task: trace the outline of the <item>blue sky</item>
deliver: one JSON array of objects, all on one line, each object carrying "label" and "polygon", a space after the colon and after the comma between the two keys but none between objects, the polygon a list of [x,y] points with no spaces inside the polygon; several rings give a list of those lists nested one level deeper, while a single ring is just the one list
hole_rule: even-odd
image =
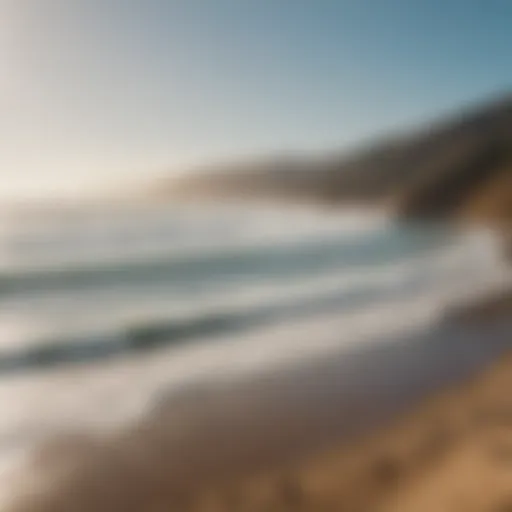
[{"label": "blue sky", "polygon": [[4,180],[1,196],[32,196],[42,194],[75,194],[105,185],[130,184],[164,172],[179,173],[199,165],[247,155],[343,148],[394,129],[407,127],[512,87],[512,3],[508,0],[0,0],[0,139],[0,172]]}]

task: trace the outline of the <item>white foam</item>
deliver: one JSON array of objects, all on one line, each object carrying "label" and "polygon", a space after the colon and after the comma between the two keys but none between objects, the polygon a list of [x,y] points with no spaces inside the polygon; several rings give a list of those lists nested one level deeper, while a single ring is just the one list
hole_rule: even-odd
[{"label": "white foam", "polygon": [[452,245],[442,247],[428,254],[419,254],[386,265],[375,267],[350,266],[338,272],[325,271],[311,277],[293,278],[282,282],[271,278],[261,279],[255,282],[235,280],[199,294],[185,295],[141,296],[139,289],[130,295],[124,289],[101,292],[94,289],[89,293],[82,292],[71,300],[67,295],[52,297],[45,296],[34,299],[23,297],[18,308],[11,302],[12,309],[0,313],[0,354],[15,349],[28,348],[45,342],[49,339],[65,339],[83,341],[87,335],[111,338],[124,327],[163,321],[167,323],[198,320],[204,316],[249,314],[260,307],[278,309],[292,303],[299,303],[332,295],[341,298],[352,291],[367,292],[365,301],[368,306],[373,300],[382,300],[382,291],[396,292],[414,286],[423,289],[466,279],[467,275],[477,274],[474,279],[485,279],[494,275],[507,275],[508,269],[500,260],[487,233],[477,234],[471,233]]},{"label": "white foam", "polygon": [[298,360],[312,360],[332,351],[337,352],[362,348],[367,343],[389,342],[400,334],[430,325],[453,302],[512,282],[511,276],[499,268],[467,278],[469,269],[463,266],[454,267],[458,260],[454,258],[451,266],[446,266],[442,278],[422,280],[419,286],[384,301],[369,301],[359,309],[318,315],[264,327],[240,334],[226,335],[213,340],[207,337],[193,345],[166,349],[152,355],[125,358],[111,362],[76,368],[57,369],[49,373],[29,375],[0,382],[0,403],[4,404],[0,435],[18,432],[41,432],[66,425],[73,427],[78,425],[119,423],[140,413],[155,394],[166,388],[180,387],[205,379],[239,378]]}]

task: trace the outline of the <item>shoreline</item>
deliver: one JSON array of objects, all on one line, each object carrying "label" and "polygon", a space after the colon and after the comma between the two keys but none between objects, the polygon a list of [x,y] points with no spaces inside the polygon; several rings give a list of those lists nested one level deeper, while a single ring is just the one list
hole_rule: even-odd
[{"label": "shoreline", "polygon": [[[324,353],[322,357],[276,371],[265,367],[266,373],[209,387],[208,381],[176,397],[164,397],[134,426],[121,428],[109,434],[96,435],[90,426],[56,435],[36,451],[29,466],[22,469],[16,501],[1,508],[7,512],[73,512],[85,509],[94,511],[157,512],[177,509],[202,512],[253,510],[297,510],[298,503],[306,511],[333,510],[322,502],[346,500],[352,491],[347,489],[342,496],[333,488],[323,489],[318,496],[308,490],[309,480],[326,479],[339,485],[344,471],[357,473],[360,462],[341,471],[324,469],[324,458],[346,467],[355,453],[367,453],[368,439],[386,439],[390,421],[403,430],[401,417],[414,413],[429,396],[444,396],[446,390],[466,381],[512,349],[512,325],[499,322],[512,303],[507,299],[490,297],[490,305],[468,304],[448,315],[437,325],[420,333],[391,335],[392,343],[387,343],[381,319],[363,317],[365,326],[374,328],[376,343],[355,344],[347,351]],[[354,455],[356,459],[368,457],[377,480],[395,479],[396,460],[374,455]],[[348,327],[338,319],[338,324],[320,323],[336,338],[341,338]],[[289,351],[297,350],[297,343],[305,334],[309,345],[316,335],[301,331],[296,337],[289,337]],[[426,443],[437,443],[438,428],[429,424]],[[410,321],[409,302],[394,312]],[[44,403],[45,393],[41,393],[38,408],[51,407]],[[388,442],[378,441],[379,451]],[[470,289],[477,294],[474,278]],[[266,504],[257,505],[262,494]],[[311,493],[311,505],[304,505]],[[83,382],[95,381],[93,375]]]},{"label": "shoreline", "polygon": [[[332,357],[279,374],[269,374],[245,383],[211,389],[203,388],[161,404],[142,424],[108,438],[95,438],[80,434],[57,438],[40,451],[34,462],[33,471],[25,475],[29,482],[31,473],[43,491],[5,510],[19,512],[54,512],[79,510],[79,505],[100,512],[113,510],[136,511],[147,510],[147,504],[160,499],[163,507],[154,510],[170,510],[188,496],[203,496],[201,489],[228,485],[254,474],[279,471],[285,467],[302,468],[305,460],[321,452],[334,453],[351,440],[366,435],[379,435],[386,424],[415,407],[423,400],[471,377],[512,348],[511,325],[466,329],[445,322],[437,329],[391,344],[374,345],[365,350],[338,358]],[[240,510],[224,506],[210,510]],[[186,510],[203,510],[191,505]]]}]

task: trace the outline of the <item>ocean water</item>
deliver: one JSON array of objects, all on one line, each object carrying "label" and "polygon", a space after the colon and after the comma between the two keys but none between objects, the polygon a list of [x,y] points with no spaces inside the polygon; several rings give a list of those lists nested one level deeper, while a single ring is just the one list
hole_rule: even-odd
[{"label": "ocean water", "polygon": [[381,344],[435,325],[451,305],[509,283],[511,276],[499,253],[498,242],[489,231],[396,223],[380,214],[357,211],[321,211],[227,205],[206,207],[150,206],[84,207],[50,211],[4,213],[0,225],[0,464],[10,465],[12,456],[58,432],[80,429],[112,429],[140,419],[162,398],[201,385],[229,384],[262,372],[314,360],[329,354],[342,358],[345,351]]}]

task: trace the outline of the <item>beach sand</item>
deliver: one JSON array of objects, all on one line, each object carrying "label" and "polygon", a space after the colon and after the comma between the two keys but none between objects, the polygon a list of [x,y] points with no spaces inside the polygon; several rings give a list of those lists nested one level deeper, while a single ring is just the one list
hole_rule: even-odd
[{"label": "beach sand", "polygon": [[298,367],[286,372],[270,373],[249,382],[194,389],[172,399],[163,398],[144,421],[110,437],[96,438],[84,433],[58,437],[35,454],[31,470],[22,471],[15,502],[1,510],[24,512],[124,511],[135,512],[189,511],[193,512],[282,511],[288,510],[369,512],[374,511],[485,511],[506,512],[512,505],[512,368],[510,325],[506,321],[502,330],[494,319],[492,324],[461,329],[450,325],[404,340]]},{"label": "beach sand", "polygon": [[313,511],[452,512],[504,512],[512,510],[512,378],[512,356],[510,355],[477,376],[424,402],[383,430],[355,443],[344,445],[313,457],[290,469],[281,469],[206,492],[189,510],[205,511],[252,510],[279,511],[290,510]]}]

